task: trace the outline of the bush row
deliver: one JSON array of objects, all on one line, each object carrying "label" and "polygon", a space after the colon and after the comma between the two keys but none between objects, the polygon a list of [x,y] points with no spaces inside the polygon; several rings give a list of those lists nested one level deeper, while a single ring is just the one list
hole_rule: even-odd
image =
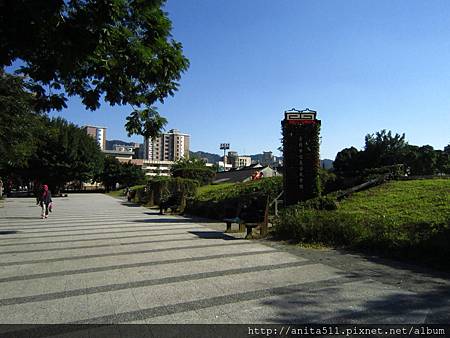
[{"label": "bush row", "polygon": [[178,177],[158,177],[149,181],[147,185],[134,190],[134,201],[149,206],[159,205],[162,201],[167,200],[170,196],[174,196],[180,203],[180,209],[182,212],[186,204],[186,200],[195,196],[196,190],[199,186],[199,182],[195,180]]},{"label": "bush row", "polygon": [[230,211],[237,210],[239,204],[248,199],[252,196],[256,195],[263,199],[268,199],[273,200],[282,190],[282,177],[273,177],[260,180],[241,183],[237,183],[232,185],[226,185],[221,189],[215,189],[199,195],[192,199],[188,200],[186,211],[191,214],[216,219],[222,219],[230,216]]},{"label": "bush row", "polygon": [[336,247],[348,247],[372,251],[391,256],[419,260],[431,260],[450,267],[450,262],[447,258],[450,254],[450,216],[445,222],[402,222],[396,217],[337,211],[316,210],[303,205],[299,205],[282,210],[275,222],[275,233],[279,238],[292,239],[298,242],[326,244]]}]

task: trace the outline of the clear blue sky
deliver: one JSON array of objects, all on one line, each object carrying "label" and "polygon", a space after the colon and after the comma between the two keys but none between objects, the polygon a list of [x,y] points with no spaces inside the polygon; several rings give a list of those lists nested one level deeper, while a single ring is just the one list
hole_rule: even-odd
[{"label": "clear blue sky", "polygon": [[[317,110],[322,123],[321,157],[333,159],[339,150],[353,145],[362,148],[365,134],[385,129],[405,134],[409,143],[417,145],[429,144],[439,150],[450,142],[450,1],[378,0],[188,0],[168,0],[166,9],[173,23],[173,37],[183,44],[185,55],[190,59],[191,67],[182,77],[180,91],[163,105],[159,105],[160,112],[169,119],[168,129],[176,128],[191,135],[191,150],[201,150],[220,154],[219,143],[230,142],[232,150],[248,154],[271,150],[277,155],[280,144],[280,123],[284,111],[291,108]],[[107,126],[107,138],[127,139],[123,126],[129,109],[105,106],[95,112],[84,111],[77,99],[71,99],[69,109],[61,114],[75,123]],[[137,141],[142,141],[141,137],[132,137]]]}]

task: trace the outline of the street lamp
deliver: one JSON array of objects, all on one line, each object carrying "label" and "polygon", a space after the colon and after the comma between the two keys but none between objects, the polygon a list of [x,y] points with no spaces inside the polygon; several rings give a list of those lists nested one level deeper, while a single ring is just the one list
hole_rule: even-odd
[{"label": "street lamp", "polygon": [[223,161],[224,165],[224,171],[226,171],[226,149],[227,151],[230,147],[230,144],[228,143],[221,143],[220,145],[220,149],[224,151]]}]

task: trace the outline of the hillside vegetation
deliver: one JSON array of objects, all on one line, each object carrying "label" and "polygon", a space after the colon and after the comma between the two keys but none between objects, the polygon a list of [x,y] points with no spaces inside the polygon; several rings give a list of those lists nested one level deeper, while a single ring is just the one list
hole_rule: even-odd
[{"label": "hillside vegetation", "polygon": [[282,177],[272,177],[260,180],[241,183],[227,183],[216,185],[209,185],[198,188],[196,198],[188,202],[186,212],[190,214],[217,219],[224,219],[227,209],[237,209],[238,204],[250,194],[257,194],[263,198],[269,197],[271,199],[275,198],[282,190]]},{"label": "hillside vegetation", "polygon": [[427,180],[392,181],[365,191],[359,192],[340,202],[337,210],[328,211],[324,210],[315,210],[299,205],[287,208],[281,214],[276,223],[276,234],[281,237],[288,238],[304,243],[318,243],[334,246],[342,246],[368,250],[392,256],[416,259],[450,267],[448,259],[450,252],[450,179],[429,179]]}]

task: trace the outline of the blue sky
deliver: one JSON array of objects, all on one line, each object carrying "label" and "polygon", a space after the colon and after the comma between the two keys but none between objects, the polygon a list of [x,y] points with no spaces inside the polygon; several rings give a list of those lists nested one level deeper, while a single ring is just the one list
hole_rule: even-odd
[{"label": "blue sky", "polygon": [[[173,37],[183,44],[184,51],[191,63],[190,69],[182,76],[180,90],[159,107],[160,112],[170,120],[167,129],[176,128],[191,135],[191,150],[201,150],[220,154],[219,143],[229,142],[233,151],[250,154],[271,150],[278,154],[277,149],[280,145],[280,123],[284,111],[292,108],[317,110],[322,123],[321,157],[334,159],[337,152],[346,147],[363,147],[364,135],[384,129],[405,134],[409,143],[417,145],[429,144],[440,150],[450,142],[450,1],[378,0],[245,0],[168,0],[166,9],[173,24]],[[78,124],[93,124],[107,127],[107,138],[128,139],[123,127],[129,108],[104,106],[96,112],[85,111],[77,99],[71,99],[67,110],[59,114]],[[132,137],[137,141],[142,141],[141,137]]]}]

